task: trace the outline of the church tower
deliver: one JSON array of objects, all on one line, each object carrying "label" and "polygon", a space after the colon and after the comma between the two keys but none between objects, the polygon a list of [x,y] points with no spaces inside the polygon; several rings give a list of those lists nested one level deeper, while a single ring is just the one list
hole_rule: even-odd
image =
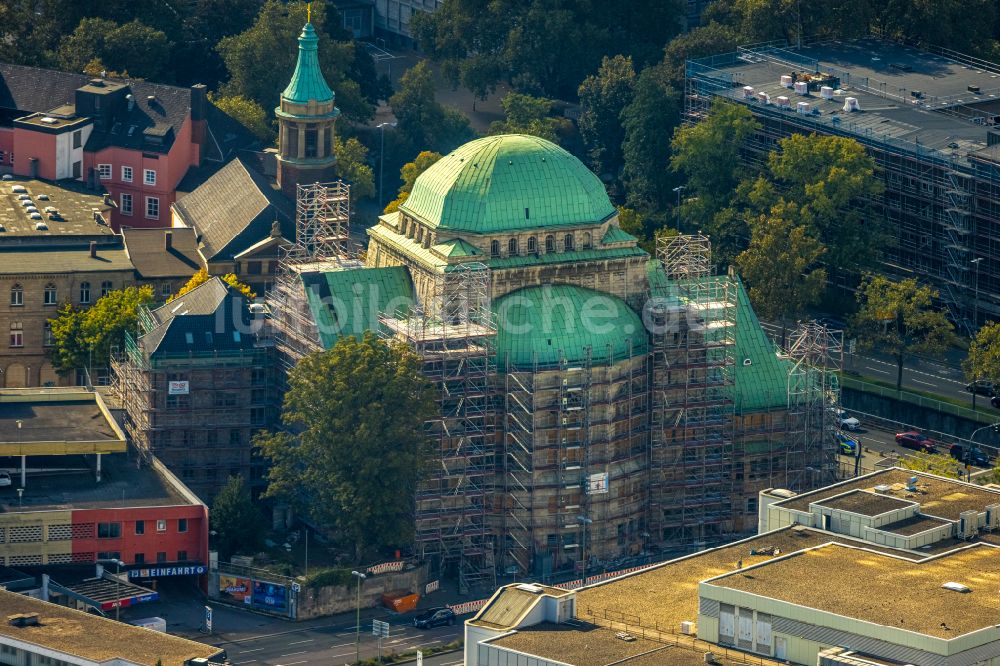
[{"label": "church tower", "polygon": [[299,49],[296,67],[290,82],[281,95],[279,107],[275,110],[279,125],[279,154],[277,160],[277,179],[282,191],[294,201],[296,194],[296,185],[334,180],[334,158],[333,150],[335,121],[340,112],[335,106],[335,95],[323,78],[318,59],[318,38],[311,22],[306,22],[298,39]]}]

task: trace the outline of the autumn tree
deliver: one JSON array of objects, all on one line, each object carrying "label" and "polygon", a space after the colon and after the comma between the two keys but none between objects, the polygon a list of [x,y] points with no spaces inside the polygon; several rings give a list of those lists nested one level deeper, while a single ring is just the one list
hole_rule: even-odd
[{"label": "autumn tree", "polygon": [[[980,328],[969,347],[967,356],[962,365],[967,380],[973,382],[982,380],[1000,383],[1000,323],[990,322]],[[976,395],[973,391],[973,403],[975,405]]]},{"label": "autumn tree", "polygon": [[[188,282],[175,294],[171,295],[167,300],[168,303],[182,296],[208,281],[212,276],[209,275],[206,269],[202,268],[190,278]],[[220,278],[229,286],[239,292],[249,300],[253,300],[256,296],[249,286],[241,282],[234,273],[227,273]]]},{"label": "autumn tree", "polygon": [[905,356],[910,353],[940,353],[956,340],[953,327],[946,314],[935,305],[939,295],[933,288],[919,283],[913,278],[896,282],[880,275],[868,274],[863,279],[857,293],[859,309],[852,321],[851,329],[863,349],[877,349],[892,354],[897,364],[896,389],[901,391]]},{"label": "autumn tree", "polygon": [[625,133],[622,121],[622,113],[635,96],[636,75],[631,58],[617,55],[611,58],[605,57],[597,73],[584,79],[578,90],[581,108],[579,128],[593,170],[603,177],[606,173],[616,180],[623,163],[622,149]]},{"label": "autumn tree", "polygon": [[400,176],[403,183],[399,189],[397,198],[388,204],[383,212],[388,213],[398,210],[399,206],[406,201],[413,187],[418,176],[439,160],[443,155],[432,151],[421,151],[414,160],[415,161],[404,164],[400,171]]},{"label": "autumn tree", "polygon": [[352,336],[342,336],[332,348],[303,358],[289,374],[281,422],[292,432],[262,433],[255,438],[255,444],[270,463],[266,496],[286,500],[312,520],[335,531],[343,544],[350,544],[358,561],[379,550],[413,542],[413,497],[430,455],[424,425],[436,408],[432,389],[420,372],[420,360],[409,347],[397,342],[384,342],[370,332],[360,340]]}]

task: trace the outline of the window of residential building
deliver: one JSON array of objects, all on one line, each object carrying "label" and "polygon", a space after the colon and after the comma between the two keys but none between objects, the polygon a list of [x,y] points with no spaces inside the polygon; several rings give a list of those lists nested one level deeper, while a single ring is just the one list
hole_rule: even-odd
[{"label": "window of residential building", "polygon": [[116,560],[120,559],[120,551],[99,551],[97,554],[97,560]]},{"label": "window of residential building", "polygon": [[574,238],[572,234],[566,234],[564,237],[564,251],[573,251],[574,247]]},{"label": "window of residential building", "polygon": [[134,558],[134,565],[141,565],[145,563],[145,558],[144,553],[135,553]]},{"label": "window of residential building", "polygon": [[497,240],[493,240],[491,243],[491,257],[495,258],[500,256],[500,242]]},{"label": "window of residential building", "polygon": [[54,345],[54,340],[52,330],[51,323],[47,321],[44,325],[43,334],[43,346],[50,347]]},{"label": "window of residential building", "polygon": [[98,164],[97,167],[99,178],[102,180],[106,180],[111,179],[112,175],[112,164]]},{"label": "window of residential building", "polygon": [[110,293],[113,289],[113,283],[110,281],[102,281],[101,288],[101,297],[105,296]]},{"label": "window of residential building", "polygon": [[120,196],[120,212],[124,215],[133,215],[133,195],[128,193],[122,193]]},{"label": "window of residential building", "polygon": [[23,290],[22,285],[16,284],[11,288],[10,297],[10,306],[23,306]]},{"label": "window of residential building", "polygon": [[555,239],[553,235],[548,235],[545,239],[545,249],[546,253],[551,253],[555,251]]},{"label": "window of residential building", "polygon": [[146,202],[145,217],[151,219],[159,219],[159,199],[156,197],[146,197],[145,202]]},{"label": "window of residential building", "polygon": [[133,178],[133,171],[132,167],[128,166],[122,166],[122,173],[121,180],[124,182],[132,182]]},{"label": "window of residential building", "polygon": [[72,146],[75,150],[82,147],[82,130],[78,130],[73,132],[72,139]]},{"label": "window of residential building", "polygon": [[181,533],[187,532],[188,528],[188,520],[185,518],[179,518],[178,521],[178,532]]},{"label": "window of residential building", "polygon": [[90,304],[90,293],[91,287],[89,282],[85,281],[80,283],[79,290],[79,302],[82,304]]},{"label": "window of residential building", "polygon": [[508,243],[508,252],[510,256],[518,256],[518,240],[515,238],[511,238]]},{"label": "window of residential building", "polygon": [[172,291],[172,285],[169,283],[163,283],[161,286],[161,297],[165,300],[171,296],[173,292]]},{"label": "window of residential building", "polygon": [[185,562],[188,560],[187,551],[183,550],[179,550],[177,553],[177,561],[180,562]]},{"label": "window of residential building", "polygon": [[157,176],[155,170],[145,169],[144,172],[144,184],[154,186],[156,185],[156,180]]},{"label": "window of residential building", "polygon": [[215,407],[235,407],[237,404],[237,394],[233,392],[216,392],[214,396]]},{"label": "window of residential building", "polygon": [[145,535],[145,520],[137,520],[135,523],[135,535]]},{"label": "window of residential building", "polygon": [[247,273],[251,275],[257,275],[261,274],[261,270],[262,266],[260,261],[250,261],[247,265]]},{"label": "window of residential building", "polygon": [[[166,397],[166,409],[185,409],[190,407],[190,395],[168,395]],[[190,433],[189,431],[185,431],[185,437],[188,437]],[[189,445],[189,440],[184,444]]]},{"label": "window of residential building", "polygon": [[537,239],[533,236],[528,238],[527,243],[527,250],[528,254],[537,254]]},{"label": "window of residential building", "polygon": [[157,563],[159,564],[167,562],[167,556],[166,552],[158,552],[156,558]]},{"label": "window of residential building", "polygon": [[44,305],[57,305],[57,289],[55,285],[49,282],[44,288]]},{"label": "window of residential building", "polygon": [[165,532],[167,528],[167,521],[164,519],[158,519],[156,522],[156,532]]},{"label": "window of residential building", "polygon": [[97,528],[97,534],[98,538],[119,538],[121,535],[121,522],[107,522],[105,523],[98,523]]},{"label": "window of residential building", "polygon": [[18,348],[23,347],[23,324],[20,322],[12,322],[10,325],[10,347],[14,347]]}]

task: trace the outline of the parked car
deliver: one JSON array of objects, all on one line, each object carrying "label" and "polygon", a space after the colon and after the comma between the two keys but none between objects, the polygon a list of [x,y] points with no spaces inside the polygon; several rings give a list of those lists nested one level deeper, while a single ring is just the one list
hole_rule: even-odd
[{"label": "parked car", "polygon": [[0,487],[9,487],[13,484],[9,473],[0,471]]},{"label": "parked car", "polygon": [[895,440],[901,447],[928,453],[937,453],[937,443],[932,439],[920,433],[913,431],[899,433],[895,435]]},{"label": "parked car", "polygon": [[841,430],[856,431],[860,429],[861,425],[860,421],[856,418],[851,416],[844,410],[836,408],[831,409],[835,417],[835,422]]},{"label": "parked car", "polygon": [[414,626],[417,628],[428,629],[442,625],[454,625],[456,617],[454,611],[446,607],[438,607],[429,609],[421,613],[414,618]]},{"label": "parked car", "polygon": [[967,384],[965,388],[967,392],[992,398],[996,396],[996,386],[992,381],[978,380],[968,384]]},{"label": "parked car", "polygon": [[834,437],[835,443],[837,444],[839,453],[843,455],[855,456],[857,452],[858,442],[841,432],[835,432]]},{"label": "parked car", "polygon": [[949,449],[950,455],[955,459],[961,462],[970,464],[979,467],[990,467],[991,463],[991,457],[978,446],[974,445],[970,448],[966,448],[961,444],[952,444]]},{"label": "parked car", "polygon": [[992,398],[991,399],[991,405],[995,408],[996,408],[1000,409],[1000,396],[996,396]]}]

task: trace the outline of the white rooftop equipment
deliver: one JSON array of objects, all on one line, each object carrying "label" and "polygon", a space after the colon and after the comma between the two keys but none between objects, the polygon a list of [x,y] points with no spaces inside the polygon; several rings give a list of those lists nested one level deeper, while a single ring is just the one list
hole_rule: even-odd
[{"label": "white rooftop equipment", "polygon": [[791,75],[781,75],[780,81],[780,85],[787,88],[792,88],[793,82]]},{"label": "white rooftop equipment", "polygon": [[820,89],[820,94],[821,98],[829,100],[834,98],[834,91],[832,87],[828,86],[822,86]]},{"label": "white rooftop equipment", "polygon": [[807,114],[811,113],[811,104],[807,102],[798,102],[796,109],[798,113],[803,114]]},{"label": "white rooftop equipment", "polygon": [[749,99],[754,97],[755,92],[753,86],[744,86],[743,89],[744,98]]},{"label": "white rooftop equipment", "polygon": [[808,95],[808,83],[805,81],[798,81],[794,83],[794,90],[796,94],[801,95]]},{"label": "white rooftop equipment", "polygon": [[776,105],[780,107],[784,107],[786,108],[790,107],[790,101],[788,97],[783,95],[776,98]]},{"label": "white rooftop equipment", "polygon": [[844,112],[854,112],[861,111],[861,107],[856,97],[847,97],[844,104],[843,109]]}]

